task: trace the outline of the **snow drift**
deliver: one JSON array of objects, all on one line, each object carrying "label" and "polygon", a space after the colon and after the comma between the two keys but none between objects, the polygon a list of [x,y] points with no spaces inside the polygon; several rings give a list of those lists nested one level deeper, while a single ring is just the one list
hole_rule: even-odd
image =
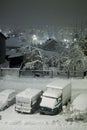
[{"label": "snow drift", "polygon": [[83,113],[83,111],[87,112],[87,93],[82,93],[84,94],[81,94],[78,96],[76,98],[73,102],[72,104],[73,106],[73,110],[82,111]]}]

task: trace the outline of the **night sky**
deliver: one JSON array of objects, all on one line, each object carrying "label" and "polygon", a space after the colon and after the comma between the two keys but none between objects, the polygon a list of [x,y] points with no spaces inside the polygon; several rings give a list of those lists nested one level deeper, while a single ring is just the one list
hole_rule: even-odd
[{"label": "night sky", "polygon": [[0,25],[13,25],[25,27],[26,26],[43,26],[47,25],[60,26],[75,26],[76,24],[80,25],[83,24],[83,26],[86,26],[87,22],[87,0],[0,0]]}]

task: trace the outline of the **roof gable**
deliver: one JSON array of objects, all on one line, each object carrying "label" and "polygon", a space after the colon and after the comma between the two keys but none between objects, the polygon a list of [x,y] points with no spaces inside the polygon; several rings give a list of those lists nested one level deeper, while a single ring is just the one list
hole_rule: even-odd
[{"label": "roof gable", "polygon": [[0,32],[0,37],[4,38],[5,40],[6,38],[4,34]]}]

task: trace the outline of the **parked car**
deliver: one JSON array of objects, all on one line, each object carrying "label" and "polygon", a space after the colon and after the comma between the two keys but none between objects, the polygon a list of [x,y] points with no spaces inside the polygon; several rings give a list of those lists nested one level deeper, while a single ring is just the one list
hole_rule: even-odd
[{"label": "parked car", "polygon": [[0,92],[0,110],[3,110],[11,105],[15,103],[15,101],[16,91],[12,89],[5,89],[7,90],[2,90],[4,91]]}]

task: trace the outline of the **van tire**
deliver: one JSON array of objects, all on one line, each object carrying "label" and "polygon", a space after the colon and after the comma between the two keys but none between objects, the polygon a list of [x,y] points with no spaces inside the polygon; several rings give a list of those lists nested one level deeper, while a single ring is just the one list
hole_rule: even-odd
[{"label": "van tire", "polygon": [[44,112],[40,112],[41,115],[44,115]]}]

